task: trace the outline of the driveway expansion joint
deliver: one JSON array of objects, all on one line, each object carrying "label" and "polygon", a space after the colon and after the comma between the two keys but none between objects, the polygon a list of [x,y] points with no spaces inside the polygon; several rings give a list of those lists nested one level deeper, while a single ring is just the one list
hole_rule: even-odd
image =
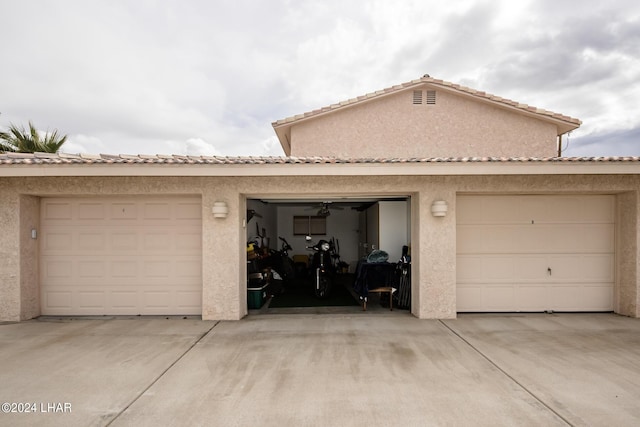
[{"label": "driveway expansion joint", "polygon": [[438,320],[442,325],[483,358],[493,366],[500,372],[519,387],[560,419],[569,426],[573,427],[573,424],[538,396],[501,367],[493,360],[461,335],[443,320]]},{"label": "driveway expansion joint", "polygon": [[136,396],[120,411],[104,426],[106,427],[110,426],[114,422],[136,402],[170,370],[192,350],[200,341],[214,329],[217,325],[221,323],[220,321],[216,321],[211,327],[200,335],[194,342],[165,369],[143,390]]}]

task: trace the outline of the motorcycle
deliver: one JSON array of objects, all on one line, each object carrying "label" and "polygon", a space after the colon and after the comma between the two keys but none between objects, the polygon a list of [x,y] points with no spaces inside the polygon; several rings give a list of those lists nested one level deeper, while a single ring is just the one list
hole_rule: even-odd
[{"label": "motorcycle", "polygon": [[[310,249],[314,251],[312,259],[311,266],[314,276],[314,292],[317,298],[325,298],[330,294],[333,284],[333,275],[332,250],[330,242],[325,240],[321,240],[313,246],[307,246],[307,249]],[[309,237],[306,241],[310,241]]]},{"label": "motorcycle", "polygon": [[266,293],[272,295],[277,295],[285,293],[285,285],[293,280],[294,276],[294,264],[287,252],[293,249],[284,238],[279,237],[282,242],[281,250],[269,250],[265,248],[260,248],[257,241],[249,241],[247,245],[247,276],[250,287],[266,287]]},{"label": "motorcycle", "polygon": [[293,260],[289,257],[288,252],[293,249],[284,237],[278,237],[281,241],[281,250],[273,252],[270,256],[273,269],[279,273],[283,281],[290,281],[294,278],[295,272]]},{"label": "motorcycle", "polygon": [[262,271],[266,270],[273,271],[274,275],[277,280],[288,281],[292,280],[294,276],[294,264],[288,253],[292,248],[284,238],[280,237],[279,238],[282,242],[280,250],[274,250],[270,249],[264,250],[265,254],[261,256],[257,256],[257,261],[258,271]]}]

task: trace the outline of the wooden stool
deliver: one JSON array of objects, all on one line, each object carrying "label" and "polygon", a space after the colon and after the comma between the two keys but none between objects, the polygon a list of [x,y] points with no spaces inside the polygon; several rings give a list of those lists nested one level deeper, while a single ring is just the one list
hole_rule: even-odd
[{"label": "wooden stool", "polygon": [[[389,295],[389,305],[390,311],[392,311],[393,301],[392,303],[392,298],[393,294],[396,290],[397,289],[392,287],[388,286],[390,287],[380,287],[368,290],[369,293],[379,293],[377,294],[388,293]],[[367,297],[365,297],[363,301],[363,311],[366,311],[367,301]]]}]

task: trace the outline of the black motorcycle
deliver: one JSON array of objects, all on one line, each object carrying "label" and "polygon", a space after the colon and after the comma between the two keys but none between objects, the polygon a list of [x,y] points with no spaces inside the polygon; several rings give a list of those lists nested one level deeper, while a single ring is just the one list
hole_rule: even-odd
[{"label": "black motorcycle", "polygon": [[330,242],[321,239],[318,243],[312,246],[307,246],[307,249],[310,249],[314,251],[311,264],[311,269],[313,273],[314,285],[314,292],[317,298],[325,298],[330,294],[333,284],[332,248]]},{"label": "black motorcycle", "polygon": [[289,256],[288,253],[292,248],[288,242],[282,237],[278,237],[281,241],[281,246],[280,250],[270,250],[268,255],[260,260],[260,265],[261,269],[269,269],[277,273],[275,276],[277,280],[281,280],[287,282],[293,280],[295,273],[293,261]]},{"label": "black motorcycle", "polygon": [[288,242],[282,237],[278,237],[281,241],[281,249],[273,254],[274,262],[274,267],[282,277],[283,281],[290,281],[294,278],[295,272],[294,264],[288,253],[292,248]]}]

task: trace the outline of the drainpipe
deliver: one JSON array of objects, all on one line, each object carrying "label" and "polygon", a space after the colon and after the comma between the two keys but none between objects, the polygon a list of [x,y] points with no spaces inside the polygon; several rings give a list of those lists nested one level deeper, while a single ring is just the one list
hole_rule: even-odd
[{"label": "drainpipe", "polygon": [[561,157],[562,155],[562,135],[558,135],[557,152],[557,157]]}]

